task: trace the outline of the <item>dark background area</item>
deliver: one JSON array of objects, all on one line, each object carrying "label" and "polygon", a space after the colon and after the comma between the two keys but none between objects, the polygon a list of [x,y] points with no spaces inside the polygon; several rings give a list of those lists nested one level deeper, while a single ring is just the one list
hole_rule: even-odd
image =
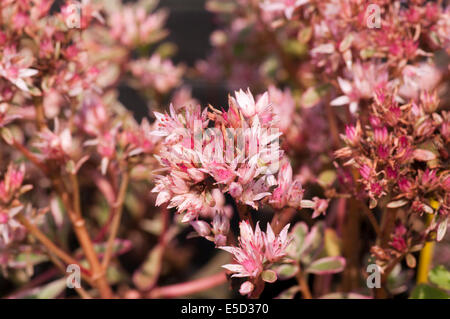
[{"label": "dark background area", "polygon": [[[205,4],[206,0],[160,0],[157,8],[165,8],[169,10],[169,16],[165,26],[169,33],[168,37],[163,40],[173,43],[177,46],[177,51],[172,60],[175,64],[182,64],[191,69],[186,72],[191,74],[196,62],[206,58],[212,48],[210,44],[210,34],[218,27],[216,17],[205,9]],[[226,105],[228,93],[226,83],[212,83],[196,78],[185,76],[183,84],[192,88],[192,95],[204,106],[211,104],[220,108]],[[146,101],[135,91],[128,87],[120,86],[120,100],[125,106],[133,111],[136,119],[140,121],[144,117],[148,116],[147,105]],[[166,107],[170,104],[170,100],[165,100],[162,107]],[[125,0],[122,2],[135,2],[135,0]]]},{"label": "dark background area", "polygon": [[[205,4],[206,0],[160,0],[159,7],[163,7],[169,9],[169,17],[166,26],[170,33],[167,39],[177,45],[178,49],[177,53],[172,60],[176,63],[183,63],[190,67],[194,67],[196,61],[206,58],[211,49],[209,37],[212,32],[218,27],[217,20],[213,15],[205,9]],[[204,105],[210,103],[213,105],[222,106],[226,103],[228,93],[225,83],[210,83],[196,79],[186,78],[185,83],[193,88],[193,96],[199,100]]]}]

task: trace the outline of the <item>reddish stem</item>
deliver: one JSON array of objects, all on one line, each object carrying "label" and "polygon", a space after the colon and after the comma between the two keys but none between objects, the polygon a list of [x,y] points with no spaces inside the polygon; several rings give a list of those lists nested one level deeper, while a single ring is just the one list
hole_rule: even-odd
[{"label": "reddish stem", "polygon": [[190,295],[196,293],[221,285],[227,282],[227,277],[225,272],[221,272],[208,277],[203,278],[183,283],[177,284],[161,287],[156,288],[149,292],[147,296],[149,298],[173,298]]}]

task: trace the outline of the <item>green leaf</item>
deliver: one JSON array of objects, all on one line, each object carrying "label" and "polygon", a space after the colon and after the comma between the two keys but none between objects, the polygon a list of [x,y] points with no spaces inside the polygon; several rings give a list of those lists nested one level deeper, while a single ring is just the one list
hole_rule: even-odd
[{"label": "green leaf", "polygon": [[323,187],[329,187],[333,184],[336,179],[337,175],[335,170],[326,170],[321,173],[320,174],[318,178],[318,183]]},{"label": "green leaf", "polygon": [[312,262],[306,270],[306,272],[315,274],[319,275],[328,274],[332,274],[337,273],[343,271],[344,268],[346,263],[344,258],[342,257],[325,257]]},{"label": "green leaf", "polygon": [[25,299],[53,299],[57,297],[65,290],[67,286],[66,282],[66,278],[63,278],[52,282],[44,286],[35,288],[27,291],[23,294],[17,295],[16,298]]},{"label": "green leaf", "polygon": [[340,240],[335,230],[331,228],[327,228],[325,231],[324,242],[324,248],[327,256],[340,256],[341,254],[341,245]]},{"label": "green leaf", "polygon": [[429,274],[429,279],[432,283],[445,290],[450,290],[450,271],[447,270],[444,266],[440,265],[431,270]]},{"label": "green leaf", "polygon": [[163,252],[162,246],[157,244],[149,254],[146,261],[144,263],[133,275],[133,281],[136,286],[140,289],[144,290],[149,288],[153,286],[156,282],[157,277],[160,272],[160,264]]},{"label": "green leaf", "polygon": [[305,238],[300,249],[300,259],[302,263],[309,264],[312,260],[313,256],[316,256],[323,248],[325,225],[323,222],[317,222],[312,228]]},{"label": "green leaf", "polygon": [[282,280],[290,279],[296,275],[299,269],[297,265],[293,264],[284,264],[278,267],[277,266],[276,272],[279,278]]},{"label": "green leaf", "polygon": [[310,108],[314,106],[320,102],[321,98],[321,97],[319,93],[316,89],[315,87],[310,87],[302,94],[300,102],[301,106],[306,108]]},{"label": "green leaf", "polygon": [[108,283],[112,285],[120,283],[121,281],[126,280],[126,276],[123,272],[117,265],[111,264],[108,268],[106,274],[107,279]]},{"label": "green leaf", "polygon": [[297,38],[300,43],[307,43],[311,39],[313,32],[312,27],[306,27],[302,29],[298,32]]},{"label": "green leaf", "polygon": [[308,226],[303,222],[298,222],[292,229],[290,235],[291,235],[293,239],[287,248],[287,252],[290,257],[294,259],[299,260],[305,238],[308,233]]},{"label": "green leaf", "polygon": [[294,286],[290,288],[281,292],[275,299],[293,299],[298,292],[300,291],[299,286]]},{"label": "green leaf", "polygon": [[317,86],[313,87],[309,87],[305,92],[304,91],[300,99],[300,105],[305,108],[310,108],[318,104],[321,100],[321,99],[327,95],[330,89],[330,85],[326,84]]},{"label": "green leaf", "polygon": [[[28,252],[25,252],[18,254],[15,259],[15,261],[18,265],[22,265],[24,266],[28,264],[29,265],[36,265],[40,263],[48,261],[48,256],[43,254],[37,253]],[[16,267],[19,268],[21,267]]]},{"label": "green leaf", "polygon": [[305,44],[295,40],[289,40],[284,43],[284,50],[289,54],[300,57],[305,55],[307,52],[307,47]]},{"label": "green leaf", "polygon": [[261,277],[265,282],[272,283],[276,281],[277,279],[277,275],[275,271],[271,270],[266,270],[262,272]]},{"label": "green leaf", "polygon": [[411,294],[410,299],[449,299],[450,297],[446,292],[438,288],[436,288],[426,284],[420,284],[413,290]]},{"label": "green leaf", "polygon": [[372,48],[365,48],[360,51],[360,55],[363,60],[364,58],[364,60],[372,57],[376,52],[376,50]]}]

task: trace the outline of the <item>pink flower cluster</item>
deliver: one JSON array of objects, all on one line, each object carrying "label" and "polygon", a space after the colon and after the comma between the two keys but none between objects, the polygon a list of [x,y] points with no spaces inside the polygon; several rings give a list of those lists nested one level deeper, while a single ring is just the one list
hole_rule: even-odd
[{"label": "pink flower cluster", "polygon": [[274,263],[286,256],[286,249],[290,242],[288,235],[289,225],[286,225],[281,231],[279,235],[276,236],[268,222],[266,232],[262,232],[258,223],[254,231],[247,221],[241,221],[240,226],[239,247],[227,246],[220,248],[234,255],[235,264],[229,264],[222,266],[233,273],[232,277],[249,277],[249,281],[244,282],[241,286],[240,290],[241,294],[246,295],[252,292],[262,273]]},{"label": "pink flower cluster", "polygon": [[[301,208],[303,189],[298,181],[293,183],[292,168],[280,149],[278,139],[282,134],[273,126],[277,118],[273,111],[267,92],[260,96],[256,101],[250,91],[245,92],[241,90],[235,93],[235,97],[229,97],[229,111],[220,111],[210,106],[211,112],[201,111],[198,105],[185,106],[178,114],[172,106],[169,114],[155,113],[158,122],[153,134],[164,138],[158,158],[162,167],[169,174],[160,176],[153,191],[158,193],[157,204],[169,203],[168,208],[176,207],[179,213],[184,213],[183,222],[191,221],[200,216],[214,216],[216,202],[212,193],[218,189],[223,193],[228,193],[239,203],[250,206],[256,209],[264,203],[269,203],[278,208],[288,206]],[[208,124],[213,124],[214,129],[208,129]],[[274,178],[278,172],[278,179]]]}]

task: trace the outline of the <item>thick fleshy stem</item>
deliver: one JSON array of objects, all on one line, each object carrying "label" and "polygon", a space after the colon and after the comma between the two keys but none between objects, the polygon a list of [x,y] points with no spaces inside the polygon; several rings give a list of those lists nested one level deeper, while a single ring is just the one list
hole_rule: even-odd
[{"label": "thick fleshy stem", "polygon": [[71,220],[76,234],[85,255],[90,265],[93,274],[92,278],[96,284],[102,298],[109,299],[113,297],[112,291],[106,279],[106,272],[101,265],[89,234],[87,230],[85,221],[81,214],[81,206],[78,181],[76,174],[70,174],[73,188],[73,211],[70,207],[70,203],[68,200],[67,193],[63,194],[63,201],[68,211],[69,217]]},{"label": "thick fleshy stem", "polygon": [[17,220],[26,228],[28,232],[41,242],[48,250],[49,252],[53,254],[59,258],[68,265],[70,264],[74,264],[79,266],[81,270],[81,274],[82,278],[92,285],[92,281],[90,277],[90,271],[81,266],[79,262],[53,243],[44,233],[42,233],[40,229],[29,221],[21,212],[17,216]]}]

